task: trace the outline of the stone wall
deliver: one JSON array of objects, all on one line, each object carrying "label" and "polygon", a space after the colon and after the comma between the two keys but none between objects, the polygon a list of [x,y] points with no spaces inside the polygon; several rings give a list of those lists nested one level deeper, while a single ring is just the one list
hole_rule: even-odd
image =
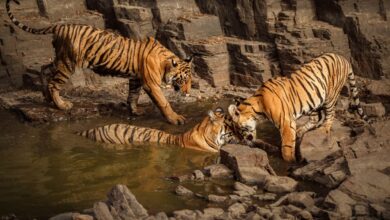
[{"label": "stone wall", "polygon": [[[117,30],[127,37],[141,39],[147,36],[154,36],[182,58],[194,54],[194,69],[197,75],[216,87],[232,84],[253,87],[259,86],[262,82],[276,75],[285,75],[300,67],[304,63],[325,52],[333,52],[341,54],[351,60],[355,73],[361,76],[374,79],[390,78],[390,40],[389,15],[390,5],[388,1],[378,0],[346,0],[342,1],[330,0],[233,0],[229,1],[219,0],[104,0],[68,1],[64,3],[57,0],[43,0],[33,1],[21,0],[21,6],[12,5],[13,12],[23,21],[36,27],[47,25],[52,22],[84,23]],[[0,57],[1,61],[0,78],[7,78],[1,84],[21,86],[22,75],[27,72],[40,71],[40,65],[47,63],[53,55],[50,36],[34,36],[17,29],[9,21],[5,14],[4,0],[0,6],[3,25],[1,25]],[[98,11],[102,16],[88,10]]]}]

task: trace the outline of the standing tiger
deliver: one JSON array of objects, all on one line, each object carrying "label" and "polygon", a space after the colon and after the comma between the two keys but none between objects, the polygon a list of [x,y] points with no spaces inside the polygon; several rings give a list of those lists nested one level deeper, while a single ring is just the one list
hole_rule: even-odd
[{"label": "standing tiger", "polygon": [[145,143],[151,143],[170,144],[185,148],[211,152],[218,152],[221,147],[222,146],[235,140],[235,136],[231,129],[231,119],[226,116],[221,108],[218,108],[214,111],[209,111],[208,116],[203,119],[202,122],[196,125],[190,130],[182,134],[176,135],[170,134],[160,130],[134,126],[126,124],[112,124],[76,133],[80,135],[96,141],[115,144],[128,144],[136,142]]},{"label": "standing tiger", "polygon": [[[314,59],[287,77],[278,77],[265,82],[253,95],[237,105],[229,105],[229,114],[232,116],[233,124],[238,127],[242,136],[249,140],[253,139],[256,135],[256,120],[263,116],[269,119],[280,131],[282,143],[282,156],[284,160],[291,162],[296,160],[295,153],[296,137],[301,138],[305,132],[320,127],[322,124],[329,141],[331,126],[335,116],[335,106],[342,88],[347,80],[349,81],[350,91],[353,100],[352,104],[363,119],[367,117],[363,112],[357,94],[356,84],[350,63],[343,57],[332,53],[328,53]],[[310,119],[303,127],[296,128],[296,120],[304,114],[310,115]],[[322,117],[322,112],[325,112],[325,118]]]},{"label": "standing tiger", "polygon": [[[169,122],[173,124],[183,124],[185,120],[184,116],[179,115],[173,111],[169,103],[164,96],[160,87],[163,79],[168,84],[172,84],[176,91],[180,90],[185,93],[189,92],[191,85],[191,57],[184,60],[180,59],[156,40],[151,37],[141,41],[129,39],[119,35],[110,32],[85,25],[67,24],[57,24],[41,29],[37,29],[31,28],[19,22],[10,11],[10,0],[6,0],[6,7],[8,15],[13,23],[24,31],[34,34],[53,34],[53,44],[56,56],[53,63],[56,69],[54,75],[44,90],[44,94],[48,100],[52,100],[59,109],[68,110],[72,108],[73,104],[62,99],[59,93],[64,85],[69,79],[76,69],[89,67],[99,73],[125,77],[129,77],[129,95],[127,100],[131,112],[138,115],[143,113],[137,106],[140,91],[142,87],[157,106]],[[20,4],[17,0],[13,0],[15,3]]]}]

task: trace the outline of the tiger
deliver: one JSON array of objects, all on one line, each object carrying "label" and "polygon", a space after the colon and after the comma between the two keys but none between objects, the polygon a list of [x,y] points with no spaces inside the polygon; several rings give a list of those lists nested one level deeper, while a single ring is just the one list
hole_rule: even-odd
[{"label": "tiger", "polygon": [[171,106],[163,94],[161,88],[162,81],[173,86],[176,91],[180,91],[188,94],[191,88],[192,74],[192,57],[190,56],[182,60],[155,39],[151,37],[141,40],[135,40],[124,37],[118,34],[86,25],[70,24],[54,24],[48,27],[39,29],[32,28],[25,25],[18,21],[10,11],[10,1],[20,4],[18,0],[6,0],[6,9],[9,17],[14,24],[23,30],[30,33],[40,35],[53,34],[53,39],[52,43],[55,50],[55,57],[53,64],[55,67],[55,72],[45,87],[43,94],[49,102],[53,101],[58,108],[62,110],[69,110],[74,106],[71,102],[63,99],[60,95],[60,91],[76,69],[89,68],[102,75],[110,75],[129,78],[129,93],[127,101],[129,107],[130,113],[137,115],[145,113],[137,105],[140,94],[142,88],[157,106],[168,121],[173,124],[184,124],[185,117],[174,112]]},{"label": "tiger", "polygon": [[[330,130],[335,117],[335,106],[343,86],[348,80],[350,93],[352,100],[350,104],[351,109],[355,110],[361,118],[367,121],[367,117],[364,113],[359,100],[355,77],[351,65],[347,59],[339,55],[332,53],[326,53],[303,65],[300,69],[295,71],[290,76],[273,78],[267,81],[251,96],[245,99],[240,103],[229,105],[228,111],[233,120],[233,124],[239,131],[241,138],[251,141],[256,135],[256,124],[258,119],[266,118],[272,122],[279,130],[281,137],[281,150],[282,156],[285,161],[292,162],[296,161],[295,149],[297,140],[299,142],[307,131],[321,127],[327,135],[325,141],[329,141],[330,135]],[[309,115],[309,121],[305,124],[297,128],[296,121],[303,115]]]},{"label": "tiger", "polygon": [[219,151],[224,144],[231,143],[237,143],[237,138],[231,127],[231,118],[226,114],[224,112],[222,108],[218,107],[217,109],[208,111],[208,115],[199,123],[195,125],[192,129],[184,133],[176,135],[155,129],[143,127],[139,127],[127,124],[113,124],[75,133],[79,135],[95,141],[111,144],[129,144],[137,142],[138,143],[153,143],[174,145],[179,147],[214,153]]}]

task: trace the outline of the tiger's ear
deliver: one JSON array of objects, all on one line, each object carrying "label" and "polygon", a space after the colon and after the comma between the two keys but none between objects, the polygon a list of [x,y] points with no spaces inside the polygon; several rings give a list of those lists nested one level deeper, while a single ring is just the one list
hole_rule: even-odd
[{"label": "tiger's ear", "polygon": [[231,105],[228,107],[228,111],[230,115],[233,119],[237,118],[239,116],[239,112],[236,105]]},{"label": "tiger's ear", "polygon": [[234,97],[234,101],[236,105],[236,106],[240,105],[241,102],[245,100],[245,98],[239,97]]},{"label": "tiger's ear", "polygon": [[211,110],[208,111],[208,116],[209,116],[211,121],[215,121],[217,118],[217,117],[213,111]]}]

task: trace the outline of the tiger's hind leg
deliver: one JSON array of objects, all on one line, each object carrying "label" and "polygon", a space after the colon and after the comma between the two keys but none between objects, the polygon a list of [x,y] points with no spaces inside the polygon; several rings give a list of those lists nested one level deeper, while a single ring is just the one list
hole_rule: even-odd
[{"label": "tiger's hind leg", "polygon": [[54,102],[57,107],[62,110],[69,110],[74,106],[71,102],[63,100],[60,95],[60,92],[64,85],[66,84],[70,77],[73,72],[74,68],[69,67],[72,66],[69,61],[68,65],[67,65],[62,61],[60,61],[55,64],[56,68],[55,74],[54,75],[50,80],[47,87],[49,91],[51,98]]},{"label": "tiger's hind leg", "polygon": [[129,111],[130,109],[131,114],[138,115],[138,116],[141,115],[145,114],[145,110],[140,108],[138,105],[138,101],[140,94],[142,86],[142,81],[139,79],[134,78],[130,78],[129,81],[129,90],[127,102],[129,106]]},{"label": "tiger's hind leg", "polygon": [[[331,129],[333,122],[335,118],[335,102],[329,102],[331,103],[326,103],[324,107],[325,111],[325,118],[323,123],[322,128],[325,132],[326,136],[325,142],[330,145],[331,142]],[[336,98],[335,100],[337,100]],[[332,146],[328,146],[330,147]]]},{"label": "tiger's hind leg", "polygon": [[48,64],[41,66],[40,77],[42,88],[42,93],[45,99],[45,101],[49,103],[53,101],[49,91],[48,88],[48,83],[53,77],[55,73],[55,68],[53,63],[49,63],[51,64]]}]

